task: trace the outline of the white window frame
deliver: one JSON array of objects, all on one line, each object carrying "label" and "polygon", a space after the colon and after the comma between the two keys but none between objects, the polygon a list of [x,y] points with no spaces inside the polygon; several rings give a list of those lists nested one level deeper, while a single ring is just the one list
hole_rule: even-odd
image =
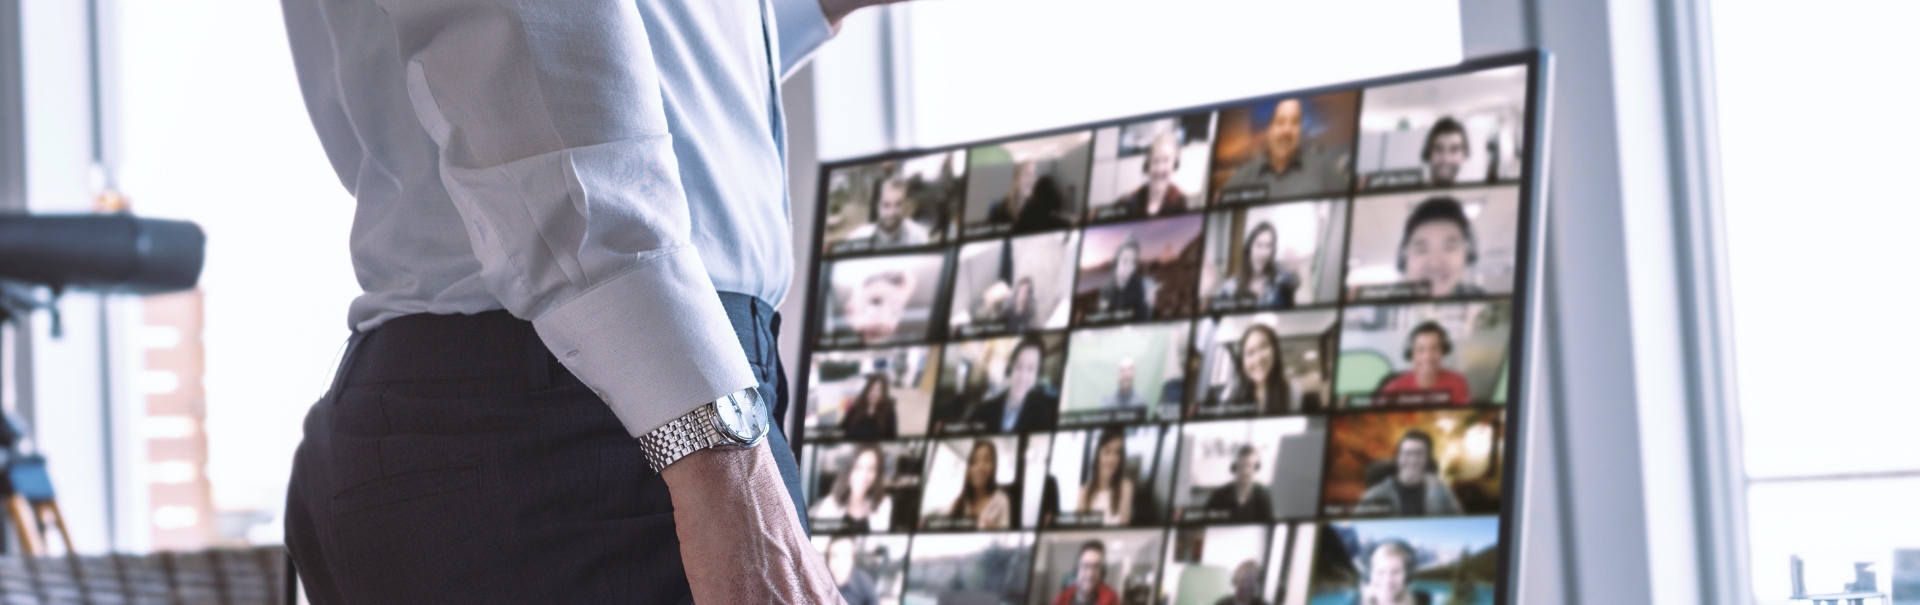
[{"label": "white window frame", "polygon": [[[1734,383],[1706,0],[1459,0],[1464,54],[1468,58],[1539,47],[1553,53],[1554,75],[1549,112],[1548,221],[1539,341],[1533,361],[1526,450],[1520,458],[1524,488],[1513,603],[1751,603],[1738,409]],[[796,150],[791,164],[798,259],[807,257],[814,172],[813,74],[805,73],[788,83],[790,138]],[[897,114],[877,118],[874,136],[898,140]],[[871,85],[891,90],[907,84],[888,70]],[[898,112],[897,91],[873,104],[885,112]],[[797,331],[783,336],[794,369]],[[784,310],[793,316],[805,303],[790,299]]]}]

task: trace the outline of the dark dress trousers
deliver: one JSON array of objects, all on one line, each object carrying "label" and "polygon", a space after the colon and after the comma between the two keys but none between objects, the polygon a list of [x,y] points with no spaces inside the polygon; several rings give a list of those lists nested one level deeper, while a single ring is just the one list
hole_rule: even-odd
[{"label": "dark dress trousers", "polygon": [[[288,493],[285,540],[311,602],[316,604],[531,603],[691,603],[667,487],[607,405],[554,358],[527,322],[498,311],[471,315],[409,315],[353,337],[331,389],[308,413]],[[752,297],[722,292],[722,301],[776,418],[784,417],[786,394],[774,339],[779,324],[771,306]],[[767,437],[798,511],[806,510],[790,445],[778,429]]]}]

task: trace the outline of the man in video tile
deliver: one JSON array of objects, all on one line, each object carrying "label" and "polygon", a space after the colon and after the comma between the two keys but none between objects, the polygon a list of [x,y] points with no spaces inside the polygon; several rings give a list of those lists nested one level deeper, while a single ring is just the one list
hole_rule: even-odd
[{"label": "man in video tile", "polygon": [[1115,372],[1117,383],[1116,390],[1102,400],[1102,409],[1118,409],[1130,407],[1137,407],[1146,405],[1146,401],[1137,394],[1134,388],[1134,383],[1136,372],[1136,360],[1130,356],[1118,360]]},{"label": "man in video tile", "polygon": [[1428,321],[1416,326],[1410,334],[1405,356],[1412,365],[1411,369],[1390,379],[1380,387],[1377,398],[1380,403],[1388,405],[1404,403],[1445,403],[1461,405],[1470,401],[1470,389],[1465,376],[1442,367],[1442,362],[1452,351],[1452,342],[1445,329],[1436,322]]},{"label": "man in video tile", "polygon": [[1234,481],[1215,490],[1206,502],[1206,508],[1217,513],[1224,512],[1226,517],[1211,519],[1234,522],[1271,522],[1273,509],[1272,499],[1266,487],[1253,480],[1261,468],[1257,450],[1251,445],[1242,445],[1237,452],[1232,468]]},{"label": "man in video tile", "polygon": [[1367,558],[1366,582],[1361,591],[1360,605],[1431,605],[1431,595],[1426,592],[1412,589],[1411,583],[1417,563],[1417,556],[1411,546],[1399,540],[1388,540],[1374,546]]},{"label": "man in video tile", "polygon": [[1348,182],[1339,158],[1305,143],[1303,129],[1304,105],[1297,99],[1287,99],[1276,104],[1266,128],[1261,135],[1258,150],[1234,171],[1225,184],[1225,189],[1263,187],[1269,197],[1311,194],[1345,189]]},{"label": "man in video tile", "polygon": [[1406,281],[1426,283],[1431,297],[1438,298],[1482,295],[1484,290],[1467,281],[1468,271],[1477,261],[1477,248],[1471,224],[1460,202],[1454,198],[1442,196],[1427,199],[1415,207],[1405,223],[1398,261],[1398,267]]},{"label": "man in video tile", "polygon": [[860,226],[848,234],[847,239],[853,241],[868,240],[876,248],[914,246],[927,244],[930,239],[929,228],[907,217],[908,184],[904,179],[896,175],[885,178],[877,185],[871,205],[870,223]]},{"label": "man in video tile", "polygon": [[987,220],[991,223],[1009,224],[1013,233],[1040,231],[1067,227],[1072,224],[1059,216],[1066,206],[1065,196],[1053,176],[1039,176],[1036,160],[1026,159],[1016,164],[1010,192],[989,205]]},{"label": "man in video tile", "polygon": [[1026,336],[1016,344],[1006,370],[1007,388],[1000,393],[982,402],[972,415],[971,421],[992,431],[1026,431],[1049,429],[1055,424],[1059,399],[1039,379],[1045,348],[1044,342],[1036,336]]},{"label": "man in video tile", "polygon": [[1106,564],[1106,553],[1104,544],[1096,538],[1085,543],[1081,547],[1077,564],[1074,583],[1063,589],[1053,601],[1053,605],[1120,605],[1119,595],[1105,582]]},{"label": "man in video tile", "polygon": [[1215,295],[1216,305],[1238,309],[1263,308],[1286,309],[1294,305],[1295,295],[1300,285],[1299,275],[1278,260],[1277,230],[1271,223],[1262,221],[1250,231],[1242,248],[1239,268],[1236,275],[1225,280]]},{"label": "man in video tile", "polygon": [[1368,488],[1361,498],[1360,510],[1396,516],[1450,515],[1461,514],[1462,508],[1449,487],[1438,475],[1438,468],[1433,458],[1434,442],[1430,435],[1418,429],[1409,429],[1397,444],[1395,458],[1385,468],[1391,471]]},{"label": "man in video tile", "polygon": [[1231,594],[1221,597],[1214,605],[1267,605],[1266,601],[1257,594],[1260,587],[1260,567],[1257,561],[1249,559],[1236,566],[1231,579],[1233,590]]},{"label": "man in video tile", "polygon": [[1149,292],[1155,289],[1153,281],[1139,270],[1140,242],[1130,234],[1116,251],[1112,265],[1113,280],[1100,291],[1100,306],[1108,318],[1122,320],[1145,320],[1151,316],[1152,306]]},{"label": "man in video tile", "polygon": [[841,535],[831,538],[826,549],[827,566],[837,585],[840,594],[848,605],[879,605],[875,579],[857,565],[857,551],[853,540],[847,536]]},{"label": "man in video tile", "polygon": [[1457,182],[1462,167],[1470,155],[1467,132],[1462,124],[1451,117],[1441,117],[1430,129],[1422,151],[1422,158],[1427,166],[1428,183],[1436,186],[1451,186]]},{"label": "man in video tile", "polygon": [[1141,218],[1158,216],[1185,211],[1187,207],[1187,196],[1173,181],[1173,175],[1179,168],[1179,142],[1174,132],[1162,132],[1153,139],[1144,168],[1148,181],[1118,203],[1126,211],[1114,217]]}]

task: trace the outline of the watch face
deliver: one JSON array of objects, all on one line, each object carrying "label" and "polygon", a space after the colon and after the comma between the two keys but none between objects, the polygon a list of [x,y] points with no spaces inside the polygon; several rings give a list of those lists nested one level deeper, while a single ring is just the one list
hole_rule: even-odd
[{"label": "watch face", "polygon": [[741,443],[754,443],[769,429],[768,416],[754,389],[749,389],[740,393],[724,397],[714,402],[717,428],[729,437]]}]

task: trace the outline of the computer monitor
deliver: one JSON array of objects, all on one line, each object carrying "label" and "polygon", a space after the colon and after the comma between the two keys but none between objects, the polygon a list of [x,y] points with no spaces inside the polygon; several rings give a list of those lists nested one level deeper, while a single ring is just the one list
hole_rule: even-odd
[{"label": "computer monitor", "polygon": [[808,516],[837,581],[887,603],[1050,603],[1079,594],[1126,603],[1510,603],[1517,506],[1514,455],[1520,451],[1543,211],[1540,166],[1546,56],[1527,52],[1440,69],[942,148],[891,153],[822,165],[797,432]]}]

